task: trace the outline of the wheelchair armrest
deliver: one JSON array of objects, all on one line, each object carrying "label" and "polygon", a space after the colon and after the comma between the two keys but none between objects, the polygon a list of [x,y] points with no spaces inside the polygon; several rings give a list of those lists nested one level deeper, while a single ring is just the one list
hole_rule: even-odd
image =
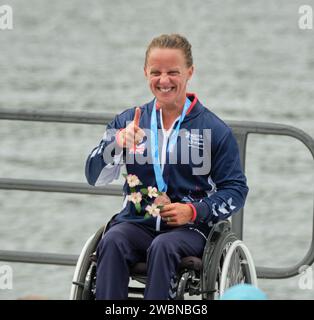
[{"label": "wheelchair armrest", "polygon": [[210,258],[216,243],[219,237],[222,233],[231,231],[231,224],[229,220],[221,220],[212,226],[212,227],[207,238],[207,240],[203,253],[202,260],[204,264],[205,261],[209,261]]},{"label": "wheelchair armrest", "polygon": [[210,241],[216,241],[218,235],[219,235],[224,232],[232,230],[231,229],[231,224],[229,220],[221,220],[212,226],[212,227],[207,238],[207,242]]}]

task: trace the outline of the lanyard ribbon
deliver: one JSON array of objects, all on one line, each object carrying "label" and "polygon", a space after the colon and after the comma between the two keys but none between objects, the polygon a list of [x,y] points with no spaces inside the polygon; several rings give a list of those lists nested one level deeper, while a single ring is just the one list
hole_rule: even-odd
[{"label": "lanyard ribbon", "polygon": [[[158,138],[157,118],[156,109],[156,98],[154,101],[151,119],[151,146],[153,165],[156,180],[159,191],[163,192],[167,192],[167,185],[164,180],[162,175],[160,159],[159,155]],[[172,151],[174,146],[177,142],[177,140],[179,133],[179,129],[188,109],[190,108],[191,102],[187,97],[186,99],[183,110],[174,131],[170,136],[170,137],[167,149],[167,153]]]}]

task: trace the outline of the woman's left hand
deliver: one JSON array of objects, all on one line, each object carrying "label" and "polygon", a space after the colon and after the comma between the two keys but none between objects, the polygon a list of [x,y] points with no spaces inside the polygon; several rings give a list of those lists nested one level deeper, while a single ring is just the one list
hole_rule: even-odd
[{"label": "woman's left hand", "polygon": [[173,226],[177,226],[186,224],[191,221],[191,220],[193,216],[193,211],[191,207],[189,205],[181,203],[176,202],[174,203],[168,204],[163,207],[160,213],[160,215],[164,221],[166,221],[168,225]]}]

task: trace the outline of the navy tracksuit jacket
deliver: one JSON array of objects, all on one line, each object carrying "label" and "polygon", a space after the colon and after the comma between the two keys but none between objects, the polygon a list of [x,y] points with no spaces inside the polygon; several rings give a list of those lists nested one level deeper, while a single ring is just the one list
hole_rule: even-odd
[{"label": "navy tracksuit jacket", "polygon": [[[167,153],[163,171],[163,177],[168,186],[167,194],[173,202],[191,203],[196,211],[196,218],[193,225],[205,233],[211,224],[226,218],[243,207],[248,190],[245,177],[242,170],[237,143],[230,128],[220,119],[200,103],[194,93],[187,96],[192,101],[189,109],[181,125],[180,131],[175,152]],[[115,141],[117,130],[124,128],[134,118],[135,108],[131,108],[116,116],[112,122],[108,124],[106,132],[100,143],[90,154],[86,163],[86,176],[89,184],[98,186],[105,185],[119,176],[121,165],[126,162],[126,169],[128,174],[136,174],[144,186],[157,186],[150,154],[150,138],[146,137],[142,143],[132,152],[119,148]],[[125,201],[123,208],[117,217],[115,221],[132,221],[143,224],[150,228],[156,229],[156,217],[144,218],[145,210],[139,215],[136,211],[133,203]],[[140,128],[149,130],[153,105],[153,101],[141,106]],[[157,110],[157,118],[158,128],[162,134],[162,125],[160,119],[160,111]],[[161,221],[160,230],[168,229],[167,224]],[[126,182],[124,188],[125,195],[131,193]],[[160,134],[159,147],[163,142],[167,143],[166,139]],[[142,165],[146,158],[148,163]],[[140,163],[136,163],[137,157]]]},{"label": "navy tracksuit jacket", "polygon": [[[195,95],[190,94],[191,105],[181,125],[176,147],[168,153],[163,146],[169,145],[169,139],[162,126],[161,110],[157,110],[157,124],[159,131],[159,152],[163,169],[163,177],[168,187],[167,194],[173,202],[191,203],[194,212],[195,220],[181,227],[170,227],[159,218],[154,217],[144,218],[145,212],[137,213],[134,204],[125,198],[122,210],[115,218],[111,228],[104,235],[97,248],[97,256],[96,299],[128,299],[129,267],[140,261],[147,260],[147,280],[144,299],[173,299],[176,271],[182,257],[192,255],[201,257],[210,226],[220,220],[227,218],[243,206],[248,190],[245,177],[241,167],[237,143],[229,127],[199,102]],[[119,176],[121,164],[126,164],[127,173],[137,175],[143,185],[157,187],[150,150],[150,134],[149,130],[145,139],[132,150],[120,148],[116,142],[117,131],[134,119],[135,107],[125,111],[119,115],[108,125],[104,136],[99,145],[93,149],[86,162],[86,176],[89,183],[98,186],[105,185]],[[149,129],[153,105],[153,101],[142,106],[139,126],[143,129]],[[130,189],[125,182],[124,195],[130,194]],[[132,223],[121,223],[127,221]]]}]

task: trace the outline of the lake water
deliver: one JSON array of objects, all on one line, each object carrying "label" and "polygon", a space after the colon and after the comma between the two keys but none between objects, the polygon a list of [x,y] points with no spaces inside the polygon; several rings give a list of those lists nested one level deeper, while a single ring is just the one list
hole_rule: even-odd
[{"label": "lake water", "polygon": [[[13,9],[13,30],[0,32],[0,108],[34,110],[89,111],[118,113],[128,107],[144,104],[152,98],[143,75],[143,63],[145,50],[152,37],[164,33],[183,33],[192,42],[195,67],[195,73],[188,90],[196,93],[202,102],[224,120],[246,120],[272,122],[293,125],[314,137],[314,30],[302,30],[298,28],[299,8],[305,2],[297,0],[212,1],[194,0],[125,1],[37,0],[6,1]],[[258,266],[291,266],[303,258],[311,242],[313,222],[313,191],[314,172],[313,161],[307,149],[293,138],[251,135],[249,139],[246,167],[250,191],[245,209],[244,239],[251,251]],[[89,236],[122,206],[122,198],[112,197],[0,190],[0,249],[55,252],[78,254]],[[104,126],[75,125],[10,121],[0,120],[0,177],[9,178],[42,179],[85,182],[84,167],[87,155],[102,137]],[[8,263],[13,269],[13,290],[0,290],[0,299],[14,299],[30,294],[40,295],[53,299],[68,299],[74,268],[0,262],[0,266]],[[298,285],[300,276],[284,280],[260,280],[259,284],[271,299],[314,299],[314,289],[302,290]],[[314,0],[305,1],[314,8]]]}]

